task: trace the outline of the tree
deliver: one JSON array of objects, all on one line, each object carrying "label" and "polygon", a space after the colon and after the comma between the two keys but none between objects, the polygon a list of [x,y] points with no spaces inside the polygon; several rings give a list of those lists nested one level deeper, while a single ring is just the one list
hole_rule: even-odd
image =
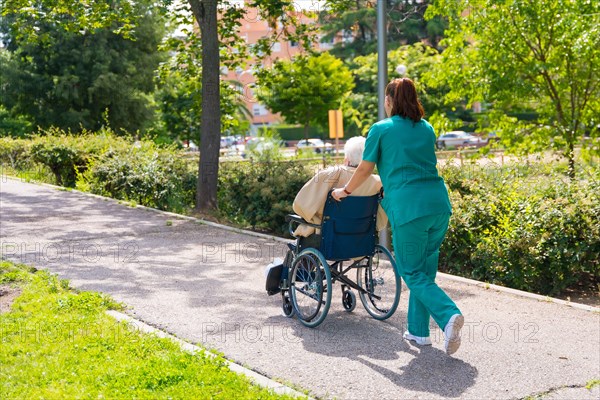
[{"label": "tree", "polygon": [[0,76],[2,80],[2,103],[14,115],[25,115],[30,117],[35,125],[45,128],[52,126],[78,131],[82,128],[96,130],[108,121],[113,129],[130,131],[144,130],[154,113],[150,95],[154,90],[153,73],[162,57],[157,48],[164,34],[164,22],[161,14],[150,1],[138,1],[132,7],[129,19],[117,19],[117,12],[105,21],[107,25],[103,27],[101,19],[88,25],[83,25],[79,18],[87,17],[85,10],[58,11],[51,2],[32,2],[29,9],[12,8],[16,2],[11,2],[3,13],[3,19],[0,25],[8,51],[12,53],[12,63],[3,63],[0,67]]},{"label": "tree", "polygon": [[310,124],[315,124],[325,128],[328,122],[328,110],[339,108],[343,98],[348,95],[354,86],[352,76],[348,68],[339,60],[326,52],[316,56],[301,55],[290,61],[277,61],[271,70],[262,70],[258,77],[257,85],[259,86],[258,99],[270,108],[272,112],[282,114],[287,122],[300,124],[304,125],[305,138],[308,139],[308,132]]},{"label": "tree", "polygon": [[[344,39],[340,42],[335,44],[330,53],[343,59],[352,59],[357,56],[367,55],[376,51],[377,41],[376,25],[377,21],[376,0],[339,0],[329,2],[329,7],[320,12],[320,21],[323,25],[322,30],[324,34],[322,40],[327,41],[342,33]],[[427,40],[430,46],[436,47],[443,33],[445,25],[443,18],[433,18],[425,21],[424,15],[429,3],[427,0],[417,2],[404,0],[387,0],[387,26],[388,46],[394,48],[401,45],[412,44]]]},{"label": "tree", "polygon": [[[210,211],[217,207],[218,164],[221,130],[220,87],[219,83],[221,62],[222,58],[234,64],[243,57],[227,51],[233,47],[241,49],[238,44],[241,38],[237,37],[236,31],[245,15],[244,9],[237,7],[224,0],[188,0],[200,30],[202,53],[202,97],[200,154],[196,209],[199,213]],[[313,31],[311,27],[301,24],[295,14],[292,0],[254,0],[246,4],[260,11],[262,18],[268,21],[270,26],[278,34],[262,38],[252,50],[256,58],[270,54],[272,41],[277,40],[282,36],[299,43],[308,50],[313,42],[311,38]]]},{"label": "tree", "polygon": [[[202,99],[202,73],[201,38],[195,30],[190,28],[193,24],[194,18],[189,9],[189,5],[182,4],[172,10],[173,12],[169,19],[169,23],[174,34],[168,36],[161,47],[162,50],[171,54],[170,58],[161,64],[158,70],[156,100],[160,115],[159,119],[158,134],[169,139],[166,140],[185,141],[191,140],[197,144],[200,143]],[[221,130],[230,134],[245,133],[249,128],[250,123],[248,119],[251,114],[242,101],[240,83],[220,79],[220,90]],[[237,65],[239,57],[231,57],[230,61],[226,59],[221,62],[230,67]],[[236,50],[238,54],[244,51],[244,48]],[[223,35],[223,25],[220,30]]]},{"label": "tree", "polygon": [[[435,80],[435,76],[429,76],[430,71],[436,68],[437,64],[441,63],[441,56],[436,49],[419,42],[412,45],[404,45],[388,52],[388,76],[390,80],[405,76],[411,78],[416,84],[420,99],[425,109],[427,117],[434,114],[450,113],[463,107],[457,103],[445,104],[443,100],[448,88],[441,85],[433,85],[431,80]],[[377,77],[377,53],[367,55],[354,58],[349,64],[355,80],[356,86],[349,98],[353,108],[356,112],[353,120],[364,135],[369,127],[378,120]],[[396,69],[402,64],[407,69],[401,75]]]},{"label": "tree", "polygon": [[441,0],[428,10],[428,16],[443,16],[449,18],[449,28],[446,32],[447,37],[442,43],[446,48],[443,53],[444,61],[436,72],[439,80],[450,86],[449,99],[466,98],[468,102],[483,101],[491,103],[497,110],[510,110],[515,106],[526,106],[539,112],[541,117],[529,136],[535,140],[545,138],[545,144],[560,149],[569,162],[569,173],[573,178],[575,170],[574,146],[586,129],[597,124],[600,113],[600,81],[600,2],[585,0],[540,0],[536,1],[496,0],[467,1]]}]

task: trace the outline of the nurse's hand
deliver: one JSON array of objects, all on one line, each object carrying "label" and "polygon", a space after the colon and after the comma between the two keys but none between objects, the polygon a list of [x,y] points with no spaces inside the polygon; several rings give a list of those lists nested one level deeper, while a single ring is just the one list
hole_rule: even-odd
[{"label": "nurse's hand", "polygon": [[339,201],[344,198],[348,196],[349,195],[345,192],[344,188],[338,188],[332,191],[332,196],[334,200]]}]

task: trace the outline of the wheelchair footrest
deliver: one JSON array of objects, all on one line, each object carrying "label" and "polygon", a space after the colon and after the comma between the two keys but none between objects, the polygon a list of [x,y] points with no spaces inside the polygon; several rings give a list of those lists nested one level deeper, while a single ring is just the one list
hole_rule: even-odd
[{"label": "wheelchair footrest", "polygon": [[280,285],[283,271],[284,267],[282,263],[278,265],[274,265],[270,267],[267,274],[266,285],[266,291],[269,296],[277,294],[281,291]]}]

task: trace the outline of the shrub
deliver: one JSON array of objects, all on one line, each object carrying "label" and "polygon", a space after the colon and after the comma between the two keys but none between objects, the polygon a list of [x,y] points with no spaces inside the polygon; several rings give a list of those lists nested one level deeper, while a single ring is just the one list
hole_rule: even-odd
[{"label": "shrub", "polygon": [[123,148],[129,146],[127,139],[118,137],[109,129],[103,129],[98,132],[84,131],[78,135],[71,135],[58,128],[50,128],[49,130],[43,131],[32,137],[30,153],[33,160],[49,168],[54,175],[57,184],[68,187],[75,187],[78,175],[84,173],[97,157],[108,151]]},{"label": "shrub", "polygon": [[82,177],[82,185],[86,185],[88,190],[94,193],[109,196],[113,198],[137,202],[139,204],[160,209],[181,212],[193,206],[195,197],[196,175],[173,147],[160,147],[150,142],[142,142],[138,144],[116,150],[107,151],[95,160],[88,171]]},{"label": "shrub", "polygon": [[47,166],[51,170],[55,177],[57,184],[68,187],[75,187],[77,174],[77,170],[86,166],[86,161],[82,154],[75,148],[70,146],[66,143],[46,141],[40,141],[33,144],[31,148],[31,153],[33,160]]},{"label": "shrub", "polygon": [[30,157],[30,151],[31,143],[29,140],[21,139],[15,139],[4,137],[0,139],[0,165],[6,165],[14,170],[23,169],[31,166],[32,161]]},{"label": "shrub", "polygon": [[[521,166],[502,168],[491,173],[482,168],[478,168],[478,174],[469,175],[449,168],[443,171],[450,188],[454,212],[446,239],[441,250],[441,267],[446,271],[515,288],[553,295],[574,287],[589,289],[600,282],[600,220],[599,181],[584,178],[572,182],[565,178],[561,171],[553,171],[546,167],[535,170]],[[597,169],[591,173],[598,175]]]},{"label": "shrub", "polygon": [[225,163],[221,165],[219,177],[218,200],[220,212],[239,224],[248,225],[255,229],[266,230],[281,235],[287,235],[287,224],[285,220],[286,214],[293,213],[292,204],[297,193],[301,188],[312,176],[308,169],[300,163],[294,162],[258,162],[256,163]]}]

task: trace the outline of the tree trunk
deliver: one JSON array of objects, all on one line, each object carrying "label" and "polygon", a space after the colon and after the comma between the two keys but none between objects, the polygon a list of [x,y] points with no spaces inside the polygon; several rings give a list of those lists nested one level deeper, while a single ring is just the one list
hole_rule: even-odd
[{"label": "tree trunk", "polygon": [[574,145],[575,133],[571,131],[571,132],[568,133],[567,141],[568,139],[567,148],[567,154],[566,154],[568,161],[568,174],[571,180],[575,180],[575,168],[574,149]]},{"label": "tree trunk", "polygon": [[307,122],[304,126],[304,137],[306,141],[308,140],[309,126],[309,125]]},{"label": "tree trunk", "polygon": [[220,142],[220,74],[219,43],[217,25],[217,0],[188,0],[200,29],[202,48],[202,104],[200,142],[200,154],[196,201],[196,212],[206,212],[217,208],[217,190],[219,162]]}]

